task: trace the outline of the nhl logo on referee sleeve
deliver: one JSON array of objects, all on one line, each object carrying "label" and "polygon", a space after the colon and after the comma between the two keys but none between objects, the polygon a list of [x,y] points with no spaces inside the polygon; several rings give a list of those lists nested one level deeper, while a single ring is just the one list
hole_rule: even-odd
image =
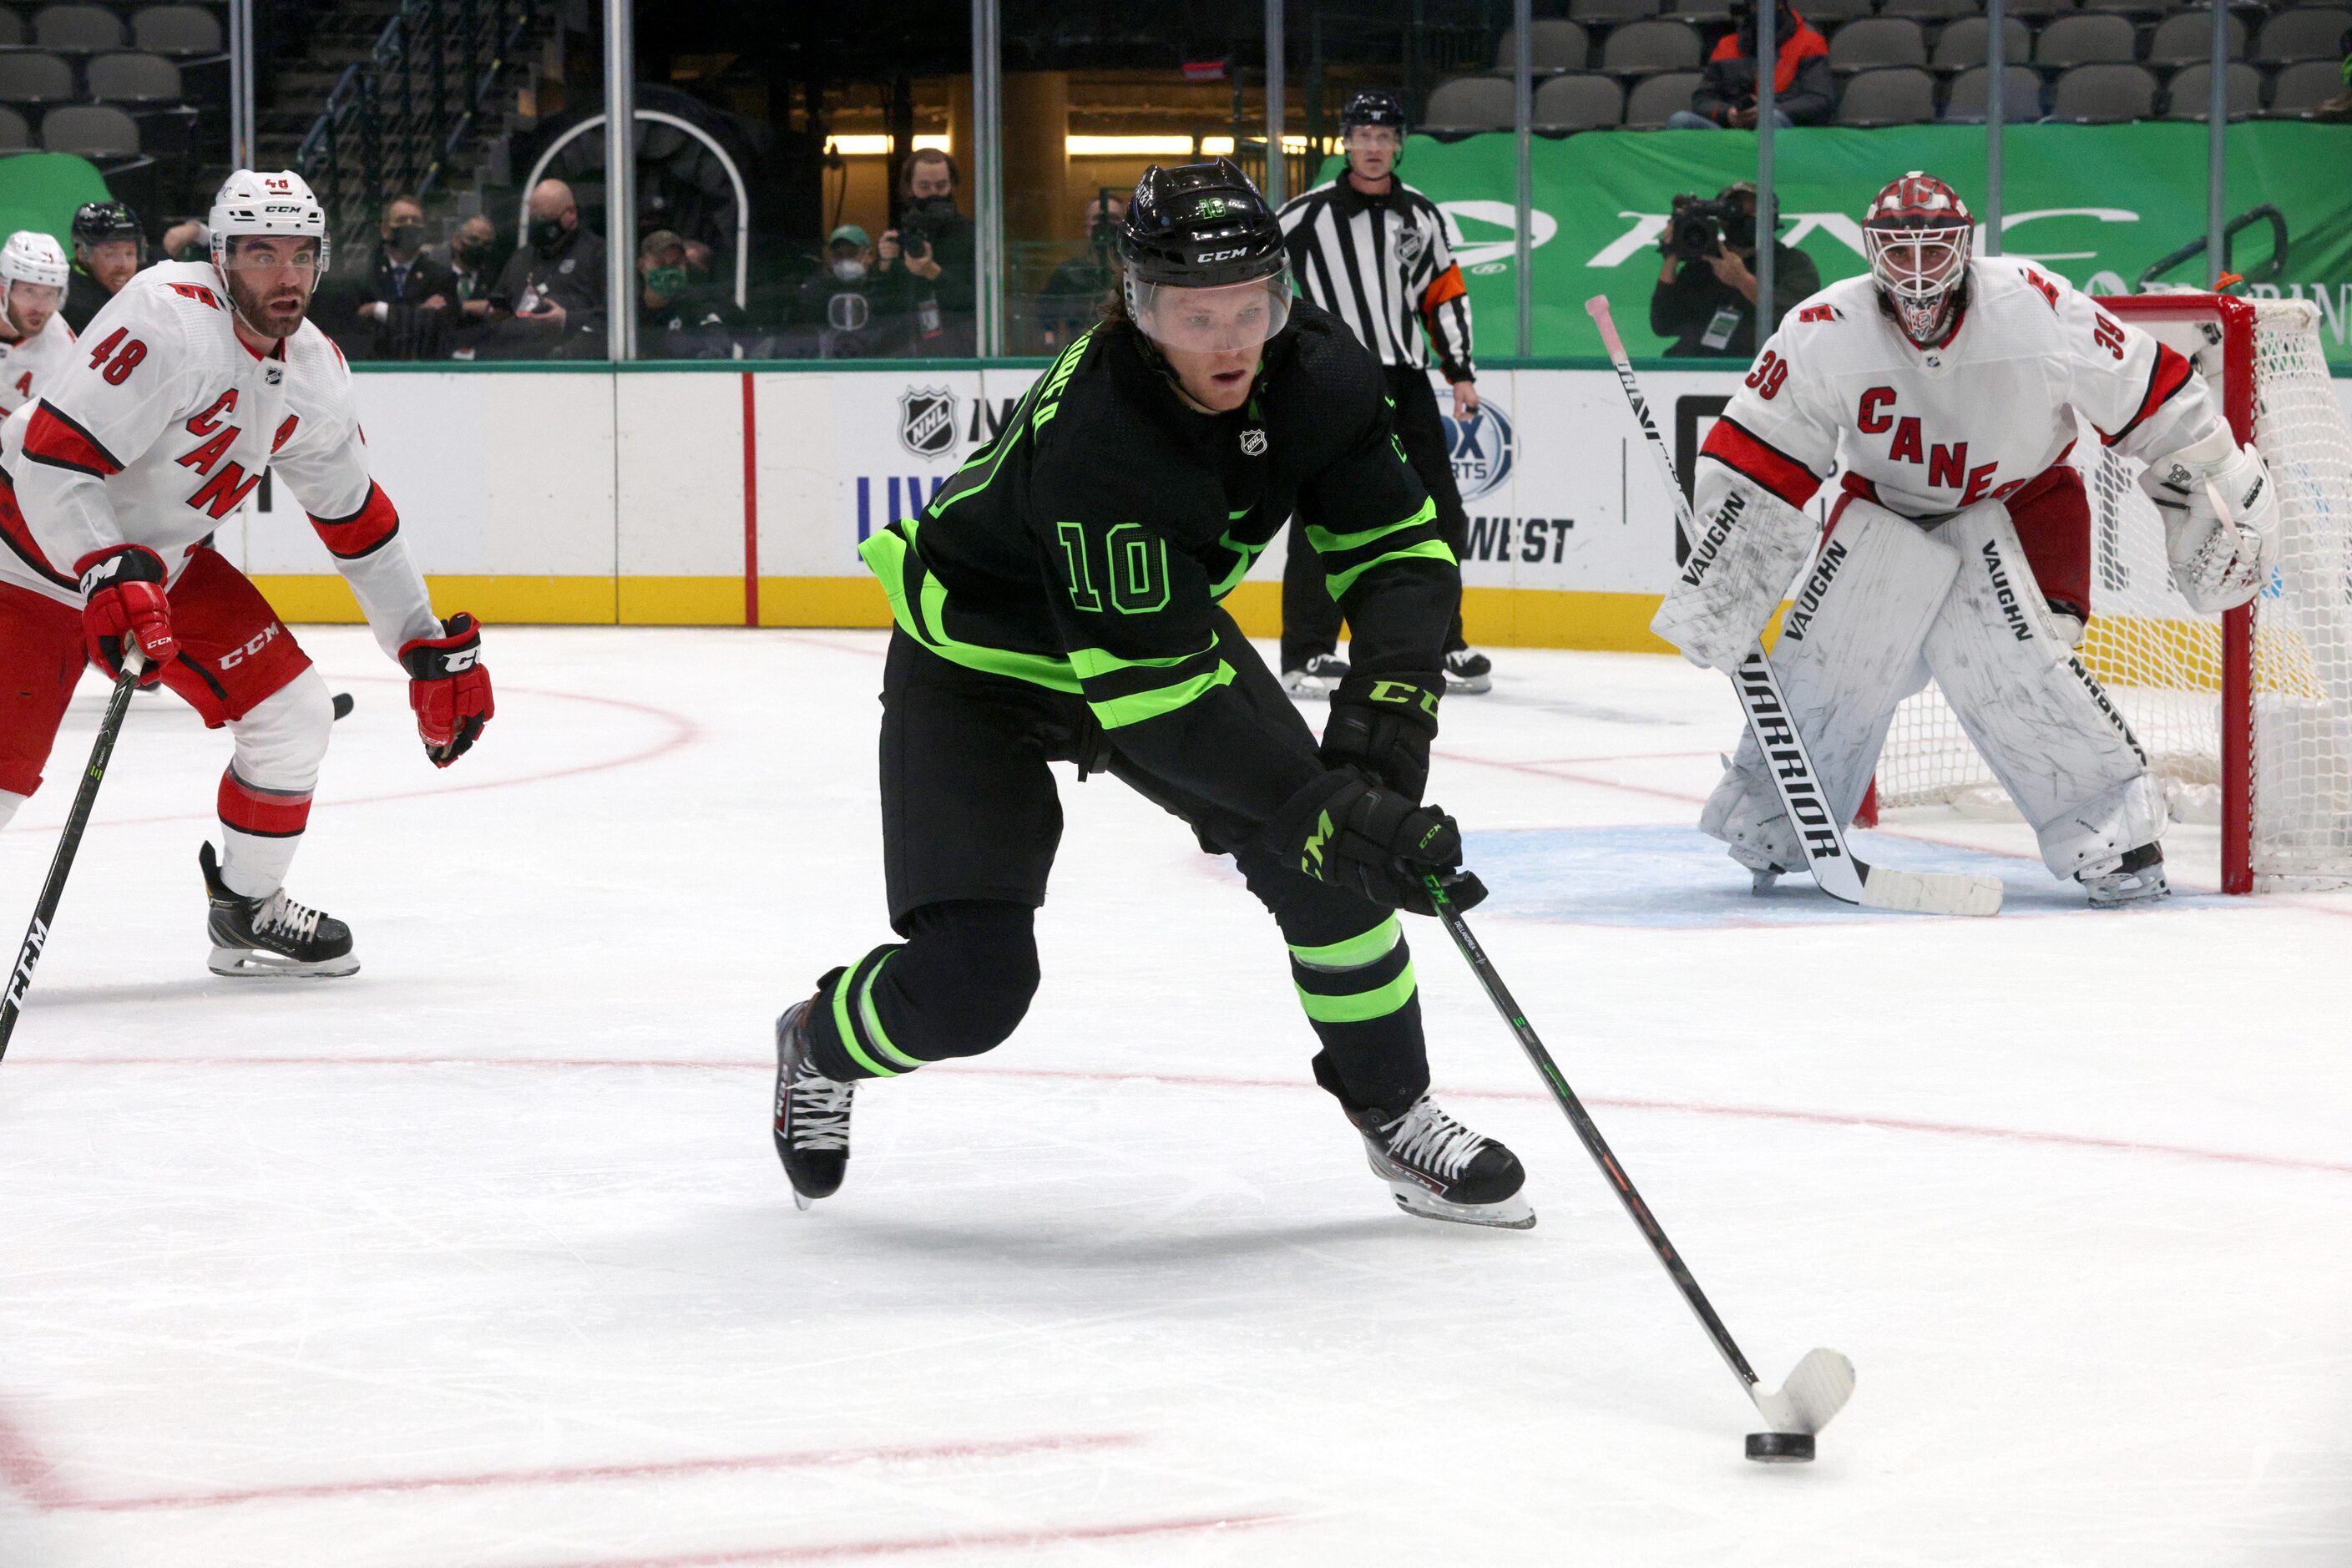
[{"label": "nhl logo on referee sleeve", "polygon": [[919,457],[932,458],[946,453],[954,446],[956,436],[956,398],[950,391],[940,387],[909,388],[900,395],[901,416],[898,436],[903,447]]},{"label": "nhl logo on referee sleeve", "polygon": [[1267,448],[1267,437],[1265,430],[1256,426],[1244,428],[1240,434],[1240,449],[1244,456],[1254,458],[1263,456]]}]

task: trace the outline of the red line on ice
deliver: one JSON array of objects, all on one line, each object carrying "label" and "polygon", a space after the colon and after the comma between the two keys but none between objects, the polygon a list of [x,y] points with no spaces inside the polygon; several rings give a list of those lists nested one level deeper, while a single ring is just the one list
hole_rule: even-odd
[{"label": "red line on ice", "polygon": [[[38,1500],[51,1511],[120,1512],[206,1509],[254,1502],[331,1499],[446,1489],[548,1486],[591,1481],[623,1481],[775,1469],[839,1467],[870,1462],[904,1463],[1007,1458],[1071,1449],[1133,1446],[1144,1440],[1136,1434],[1111,1432],[936,1444],[811,1450],[741,1457],[594,1466],[564,1467],[303,1484],[110,1499],[70,1499],[55,1495]],[[6,1463],[6,1448],[0,1446],[0,1466]]]},{"label": "red line on ice", "polygon": [[5,1410],[0,1410],[0,1488],[14,1492],[44,1510],[71,1507],[78,1501],[70,1489],[57,1478],[56,1466],[44,1458],[30,1437],[10,1419]]},{"label": "red line on ice", "polygon": [[940,1552],[1047,1547],[1058,1544],[1255,1527],[1288,1521],[1286,1515],[1252,1514],[1054,1528],[963,1532],[946,1535],[803,1545],[656,1557],[596,1560],[551,1565],[548,1568],[724,1568],[728,1565],[854,1559]]},{"label": "red line on ice", "polygon": [[[2111,1151],[2273,1169],[2352,1175],[2352,1163],[2231,1151],[2089,1134],[1939,1121],[1904,1117],[1624,1097],[1581,1097],[1591,1107],[1916,1132],[1943,1136]],[[523,1068],[582,1069],[599,1068],[773,1072],[772,1064],[729,1059],[666,1058],[392,1057],[199,1057],[178,1058],[135,1057],[28,1058],[11,1071],[62,1067],[231,1068],[288,1067]],[[1109,1083],[1141,1081],[1184,1087],[1306,1090],[1318,1087],[1304,1079],[1261,1079],[1146,1072],[940,1064],[933,1072]],[[1542,1102],[1549,1097],[1529,1090],[1448,1088],[1444,1092],[1457,1098]]]}]

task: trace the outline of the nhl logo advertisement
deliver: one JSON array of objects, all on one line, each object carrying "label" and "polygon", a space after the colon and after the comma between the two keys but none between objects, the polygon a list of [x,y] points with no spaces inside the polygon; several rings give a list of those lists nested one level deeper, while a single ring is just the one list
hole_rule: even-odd
[{"label": "nhl logo advertisement", "polygon": [[835,496],[832,536],[824,555],[845,571],[864,572],[856,549],[872,534],[919,511],[971,455],[998,435],[1042,367],[865,371],[832,375]]}]

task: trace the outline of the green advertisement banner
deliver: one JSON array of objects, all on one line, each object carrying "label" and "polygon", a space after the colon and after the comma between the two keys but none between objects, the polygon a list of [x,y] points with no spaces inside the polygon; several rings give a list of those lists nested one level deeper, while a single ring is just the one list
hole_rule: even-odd
[{"label": "green advertisement banner", "polygon": [[[1756,174],[1756,138],[1730,132],[1614,132],[1533,140],[1532,352],[1537,357],[1596,357],[1601,349],[1582,301],[1601,291],[1637,356],[1665,346],[1648,331],[1648,302],[1662,264],[1656,239],[1675,193],[1708,195]],[[2147,267],[2206,233],[2208,138],[2203,124],[2138,123],[2120,126],[2014,125],[2004,135],[2004,253],[2032,258],[2095,292],[2132,292]],[[2231,217],[2266,203],[2283,215],[2288,240],[2277,276],[2244,291],[2314,299],[2330,360],[2352,368],[2352,125],[2252,122],[2229,127],[2226,210]],[[1972,125],[1883,130],[1797,129],[1775,139],[1782,240],[1806,251],[1828,282],[1863,270],[1859,215],[1885,182],[1916,169],[1947,179],[1981,216],[1986,184],[1986,132]],[[1508,355],[1516,338],[1514,138],[1492,133],[1448,144],[1413,136],[1399,173],[1445,208],[1458,233],[1482,354]],[[2263,279],[2274,249],[2272,226],[2263,222],[2236,237],[2231,269]],[[2158,281],[2202,284],[2202,255],[2167,272]]]}]

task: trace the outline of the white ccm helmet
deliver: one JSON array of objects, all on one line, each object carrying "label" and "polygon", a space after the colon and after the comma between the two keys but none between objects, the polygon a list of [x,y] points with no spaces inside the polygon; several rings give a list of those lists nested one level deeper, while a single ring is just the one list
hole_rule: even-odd
[{"label": "white ccm helmet", "polygon": [[69,266],[64,250],[54,237],[37,230],[19,230],[10,235],[0,249],[0,300],[5,300],[7,289],[16,282],[66,289],[69,281]]},{"label": "white ccm helmet", "polygon": [[315,239],[318,246],[318,273],[324,277],[329,268],[330,242],[323,208],[301,176],[291,170],[266,173],[240,169],[230,175],[215,195],[209,216],[210,256],[216,268],[226,267],[229,242],[235,237],[265,235],[289,235]]}]

